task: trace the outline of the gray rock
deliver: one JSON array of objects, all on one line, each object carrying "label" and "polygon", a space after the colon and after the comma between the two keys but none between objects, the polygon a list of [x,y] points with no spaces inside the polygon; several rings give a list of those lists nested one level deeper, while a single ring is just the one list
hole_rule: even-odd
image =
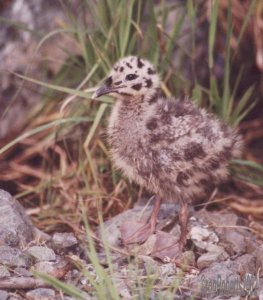
[{"label": "gray rock", "polygon": [[36,261],[54,261],[56,260],[56,256],[53,250],[49,248],[41,246],[31,246],[27,251],[30,255],[36,259]]},{"label": "gray rock", "polygon": [[45,288],[40,288],[33,290],[26,293],[26,299],[31,300],[51,300],[55,299],[55,291],[51,289]]},{"label": "gray rock", "polygon": [[57,278],[61,278],[70,270],[71,266],[71,265],[70,261],[65,258],[61,257],[58,257],[56,262],[44,261],[39,262],[35,264],[32,268],[32,270],[50,275]]},{"label": "gray rock", "polygon": [[78,245],[78,241],[74,235],[73,233],[55,233],[52,238],[51,242],[52,246],[53,249],[58,251],[61,252],[66,252],[74,248]]},{"label": "gray rock", "polygon": [[209,246],[216,244],[219,242],[219,239],[216,234],[212,231],[199,225],[200,226],[193,226],[190,231],[189,234],[190,238],[197,248],[201,250],[208,250]]},{"label": "gray rock", "polygon": [[220,262],[225,260],[228,256],[224,250],[223,251],[219,252],[221,251],[208,252],[200,256],[197,261],[197,265],[200,270],[201,270],[209,266],[214,262]]},{"label": "gray rock", "polygon": [[0,299],[3,300],[7,300],[8,298],[8,293],[6,291],[2,290],[0,290]]},{"label": "gray rock", "polygon": [[0,279],[3,278],[10,277],[11,275],[7,268],[5,266],[1,266],[0,264]]},{"label": "gray rock", "polygon": [[54,264],[53,262],[41,261],[43,262],[39,262],[35,264],[32,268],[32,270],[43,273],[45,273],[50,275],[55,271],[56,267],[55,269]]},{"label": "gray rock", "polygon": [[238,229],[232,230],[226,229],[224,234],[223,234],[220,236],[221,240],[224,244],[226,251],[231,255],[238,254],[242,254],[246,252],[246,243],[244,235],[243,235],[236,230]]},{"label": "gray rock", "polygon": [[0,264],[10,267],[26,267],[26,268],[30,267],[32,263],[32,259],[25,253],[24,253],[20,250],[16,248],[14,248],[7,246],[0,246]]},{"label": "gray rock", "polygon": [[0,189],[0,245],[6,245],[14,247],[17,246],[21,246],[21,247],[25,245],[34,239],[34,228],[28,217],[26,215],[23,208],[18,201],[13,198],[10,194]]}]

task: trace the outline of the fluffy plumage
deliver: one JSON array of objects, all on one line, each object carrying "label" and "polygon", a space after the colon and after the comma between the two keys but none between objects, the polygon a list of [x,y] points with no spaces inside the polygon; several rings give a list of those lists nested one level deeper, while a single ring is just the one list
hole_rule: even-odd
[{"label": "fluffy plumage", "polygon": [[196,106],[187,99],[164,98],[160,96],[160,80],[153,66],[146,60],[132,56],[122,59],[115,64],[106,81],[104,86],[97,90],[94,96],[99,96],[105,94],[113,94],[117,100],[113,108],[109,122],[108,135],[113,160],[116,166],[122,170],[126,176],[157,195],[164,200],[180,201],[187,202],[194,201],[211,193],[214,187],[227,178],[227,169],[230,159],[241,154],[242,142],[235,129],[231,128],[215,116]]}]

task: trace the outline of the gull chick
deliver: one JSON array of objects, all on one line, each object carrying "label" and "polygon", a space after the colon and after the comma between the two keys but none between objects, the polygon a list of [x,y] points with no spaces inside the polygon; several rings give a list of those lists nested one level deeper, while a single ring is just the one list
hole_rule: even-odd
[{"label": "gull chick", "polygon": [[227,179],[229,161],[233,158],[241,156],[242,140],[235,129],[231,128],[215,116],[196,106],[187,99],[163,98],[160,94],[160,79],[153,65],[147,60],[134,56],[129,56],[118,61],[113,67],[103,85],[96,90],[93,97],[98,97],[109,94],[117,98],[109,119],[108,136],[113,162],[127,177],[156,195],[154,207],[149,223],[143,225],[132,234],[123,237],[124,242],[128,243],[141,242],[145,241],[150,234],[154,232],[161,202],[168,200],[180,203],[179,221],[181,228],[179,243],[182,249],[186,242],[188,214],[188,204],[209,195],[218,184]]}]

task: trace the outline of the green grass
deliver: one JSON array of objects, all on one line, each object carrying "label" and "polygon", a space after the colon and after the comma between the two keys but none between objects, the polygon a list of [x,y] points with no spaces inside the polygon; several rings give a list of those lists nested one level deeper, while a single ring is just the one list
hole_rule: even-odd
[{"label": "green grass", "polygon": [[[114,63],[121,57],[131,54],[138,55],[149,59],[156,65],[162,77],[162,86],[164,94],[179,97],[183,93],[189,95],[198,104],[217,114],[230,124],[237,126],[255,106],[257,99],[253,99],[256,86],[252,85],[240,96],[238,92],[242,79],[245,75],[243,65],[235,78],[235,83],[230,82],[233,75],[232,66],[235,53],[231,46],[231,39],[233,35],[233,23],[231,11],[232,1],[228,1],[226,32],[225,43],[223,47],[223,79],[219,80],[215,74],[218,30],[220,21],[220,0],[213,1],[207,39],[203,41],[208,53],[205,63],[208,71],[208,85],[203,85],[194,71],[192,81],[185,74],[186,63],[196,56],[197,46],[196,35],[198,31],[200,15],[206,13],[202,1],[187,0],[185,7],[174,3],[169,5],[163,0],[157,7],[152,0],[143,1],[105,0],[100,1],[80,0],[82,13],[77,16],[73,15],[68,2],[62,2],[67,20],[61,27],[41,37],[35,52],[40,51],[43,45],[56,35],[66,35],[72,40],[80,53],[70,53],[61,45],[56,45],[67,54],[67,59],[51,82],[31,78],[28,72],[24,75],[15,74],[23,81],[28,81],[42,87],[43,95],[39,104],[31,111],[26,124],[26,130],[0,149],[0,155],[4,155],[18,145],[27,145],[28,139],[36,139],[28,159],[41,158],[43,177],[33,181],[33,186],[25,186],[17,196],[19,198],[30,197],[45,200],[49,194],[48,204],[63,214],[65,218],[77,228],[83,221],[78,202],[83,203],[84,209],[88,210],[88,221],[84,219],[87,232],[88,246],[88,256],[101,280],[97,282],[83,270],[94,289],[97,299],[120,299],[111,275],[113,271],[107,242],[103,241],[108,260],[109,267],[107,271],[100,265],[88,225],[102,224],[102,218],[108,217],[126,209],[134,199],[141,195],[141,190],[128,182],[113,168],[110,162],[105,135],[105,129],[110,108],[113,102],[112,98],[104,97],[94,100],[90,98],[95,86],[103,80]],[[232,163],[237,178],[263,186],[263,166],[251,161],[237,160]],[[42,278],[60,290],[79,299],[85,299],[81,291],[72,286],[64,284],[45,275],[41,275]],[[148,299],[155,282],[150,276],[148,281],[142,283],[139,289],[134,291],[134,299]],[[256,7],[256,1],[251,1],[250,7],[244,20],[236,44],[240,46],[249,21]],[[169,15],[177,12],[176,18],[168,30],[166,25]],[[57,214],[50,222],[50,230],[56,228]],[[23,25],[14,22],[10,24],[23,30],[29,30]],[[179,288],[177,283],[169,290],[173,293]],[[173,56],[175,51],[179,62],[175,65]],[[51,160],[44,154],[51,151]],[[35,221],[41,223],[42,218],[41,214]],[[0,22],[8,22],[1,18]],[[185,23],[189,25],[185,31]]]}]

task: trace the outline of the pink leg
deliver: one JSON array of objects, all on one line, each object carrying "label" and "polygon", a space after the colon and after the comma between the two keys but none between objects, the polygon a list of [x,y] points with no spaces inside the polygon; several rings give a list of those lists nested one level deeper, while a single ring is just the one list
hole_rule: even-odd
[{"label": "pink leg", "polygon": [[182,250],[185,247],[187,239],[187,225],[189,216],[188,203],[182,200],[181,199],[180,204],[179,218],[179,222],[181,229],[181,233],[179,241]]},{"label": "pink leg", "polygon": [[150,219],[150,223],[151,233],[154,233],[155,232],[157,220],[158,214],[160,210],[161,202],[162,200],[160,196],[156,196],[155,199],[155,201],[152,213]]},{"label": "pink leg", "polygon": [[157,232],[156,236],[156,240],[153,251],[151,255],[160,259],[163,261],[169,261],[174,262],[180,266],[180,261],[182,257],[182,254],[186,244],[187,238],[187,234],[188,212],[188,206],[187,202],[183,202],[181,199],[180,203],[179,218],[179,222],[181,233],[179,238],[174,236],[169,233],[163,232],[164,231]]},{"label": "pink leg", "polygon": [[121,224],[120,229],[122,238],[125,244],[140,243],[142,243],[146,241],[149,237],[149,236],[155,232],[156,225],[157,221],[157,217],[160,209],[161,202],[161,198],[158,196],[156,196],[154,205],[149,222],[145,224],[142,224],[138,222],[132,221],[124,222],[126,223]]}]

